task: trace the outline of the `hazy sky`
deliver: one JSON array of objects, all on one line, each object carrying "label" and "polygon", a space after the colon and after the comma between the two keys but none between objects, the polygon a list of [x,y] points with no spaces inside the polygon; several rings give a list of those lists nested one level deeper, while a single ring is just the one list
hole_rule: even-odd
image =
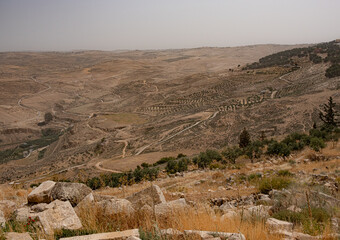
[{"label": "hazy sky", "polygon": [[0,51],[39,50],[68,50],[91,49],[107,50],[126,49],[147,49],[188,48],[206,46],[232,46],[271,43],[285,44],[304,43],[313,43],[333,40],[340,37],[340,0],[0,0]]}]

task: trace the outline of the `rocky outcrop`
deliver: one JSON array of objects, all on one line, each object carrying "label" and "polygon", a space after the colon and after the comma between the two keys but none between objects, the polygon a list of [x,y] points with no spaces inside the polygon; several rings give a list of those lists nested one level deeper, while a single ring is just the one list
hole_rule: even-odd
[{"label": "rocky outcrop", "polygon": [[48,234],[53,234],[54,230],[59,229],[69,229],[74,230],[82,228],[82,225],[72,206],[69,201],[63,202],[64,201],[55,200],[47,206],[47,210],[44,211],[38,214],[39,220],[44,230]]},{"label": "rocky outcrop", "polygon": [[7,234],[6,232],[5,238],[6,236],[6,240],[33,240],[29,234],[27,233],[20,233],[12,232],[8,232]]},{"label": "rocky outcrop", "polygon": [[97,202],[98,205],[102,210],[105,215],[111,215],[124,213],[128,214],[132,214],[134,212],[134,208],[132,206],[131,202],[125,199],[112,199],[108,200],[105,200],[98,203]]},{"label": "rocky outcrop", "polygon": [[130,201],[135,209],[139,209],[145,205],[148,205],[152,207],[158,204],[166,203],[166,201],[162,191],[161,191],[160,187],[156,185],[152,185],[152,186],[134,194],[126,198],[126,199]]},{"label": "rocky outcrop", "polygon": [[52,181],[46,181],[42,183],[29,194],[27,198],[29,204],[30,203],[50,203],[53,199],[51,196],[51,192],[54,187],[56,183]]},{"label": "rocky outcrop", "polygon": [[55,185],[51,191],[51,195],[52,199],[57,200],[57,199],[63,201],[68,201],[73,205],[71,206],[75,206],[80,202],[89,194],[93,191],[92,190],[84,184],[78,183],[59,182],[55,184]]},{"label": "rocky outcrop", "polygon": [[130,229],[132,230],[128,230],[119,232],[112,232],[95,234],[83,236],[79,236],[66,238],[62,238],[59,240],[108,240],[121,239],[125,239],[133,236],[134,237],[139,237],[139,230],[137,229]]}]

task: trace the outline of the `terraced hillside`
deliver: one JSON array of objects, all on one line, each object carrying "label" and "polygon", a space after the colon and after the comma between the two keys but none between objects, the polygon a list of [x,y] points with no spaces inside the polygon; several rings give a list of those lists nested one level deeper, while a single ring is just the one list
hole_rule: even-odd
[{"label": "terraced hillside", "polygon": [[[326,70],[336,61],[333,52],[337,47],[336,43],[325,44],[325,50],[299,55],[287,51],[296,47],[303,49],[308,46],[293,46],[265,45],[231,48],[210,48],[158,51],[103,52],[98,51],[63,53],[0,53],[0,80],[3,93],[0,105],[0,145],[2,157],[0,172],[0,181],[14,181],[29,182],[35,179],[47,177],[79,179],[107,172],[128,170],[144,162],[152,163],[165,156],[182,152],[192,155],[208,148],[222,148],[236,143],[241,130],[246,127],[251,134],[252,139],[257,139],[263,131],[267,137],[282,136],[293,131],[308,131],[314,122],[319,123],[318,114],[320,106],[331,95],[336,102],[340,102],[340,77],[329,78],[325,76]],[[285,50],[286,61],[267,65],[256,64],[248,65],[262,57]],[[44,140],[41,131],[57,132],[58,138],[52,143]],[[310,57],[311,53],[321,57],[320,61]],[[53,120],[46,119],[46,113],[52,113]]]}]

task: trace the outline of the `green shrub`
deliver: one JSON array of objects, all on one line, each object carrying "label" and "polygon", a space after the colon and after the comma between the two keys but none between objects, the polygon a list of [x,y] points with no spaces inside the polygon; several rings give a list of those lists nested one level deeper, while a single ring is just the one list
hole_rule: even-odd
[{"label": "green shrub", "polygon": [[145,162],[144,161],[141,165],[141,167],[146,168],[150,167],[150,164],[149,164]]},{"label": "green shrub", "polygon": [[141,240],[166,240],[169,238],[161,236],[161,234],[157,233],[160,231],[156,231],[156,229],[153,230],[155,231],[149,231],[145,230],[142,228],[139,229],[139,235],[141,236],[139,236]]},{"label": "green shrub", "polygon": [[290,170],[280,170],[277,172],[277,176],[289,177],[294,175],[290,172],[288,171]]},{"label": "green shrub", "polygon": [[274,141],[268,145],[267,154],[272,155],[276,155],[285,157],[290,155],[290,150],[288,146],[284,143],[279,143],[276,141]]},{"label": "green shrub", "polygon": [[293,181],[289,178],[280,176],[273,176],[275,177],[270,177],[262,178],[259,183],[259,191],[264,194],[268,194],[270,191],[274,189],[279,190],[285,188],[287,188],[292,182]]},{"label": "green shrub", "polygon": [[323,230],[324,230],[326,225],[329,223],[330,217],[329,213],[324,209],[319,207],[311,207],[311,211],[312,219],[310,216],[308,207],[306,207],[300,212],[296,212],[285,209],[281,210],[277,212],[273,213],[272,217],[281,220],[291,222],[295,224],[298,224],[302,226],[304,233],[315,235],[322,234]]},{"label": "green shrub", "polygon": [[338,64],[334,64],[332,65],[327,69],[326,70],[325,76],[328,78],[332,78],[335,77],[340,76],[340,65]]},{"label": "green shrub", "polygon": [[166,168],[167,173],[172,174],[177,173],[175,172],[180,172],[187,171],[188,169],[189,159],[185,158],[175,161],[177,160],[170,160],[167,164]]},{"label": "green shrub", "polygon": [[254,174],[250,174],[247,178],[248,181],[251,182],[256,181],[262,178],[262,174],[258,173],[252,173]]},{"label": "green shrub", "polygon": [[106,175],[102,175],[99,177],[94,177],[90,179],[87,180],[86,183],[90,188],[94,190],[103,187],[107,186],[112,187],[119,187],[123,185],[131,185],[131,184],[140,182],[144,180],[148,180],[151,181],[156,179],[160,170],[157,168],[142,168],[138,165],[135,170],[123,173],[114,173]]},{"label": "green shrub", "polygon": [[173,157],[164,157],[160,159],[160,160],[153,164],[155,166],[160,165],[166,163],[171,160],[175,160],[175,158]]},{"label": "green shrub", "polygon": [[210,164],[209,167],[210,170],[219,169],[225,169],[226,167],[226,166],[218,162],[214,162]]},{"label": "green shrub", "polygon": [[45,153],[47,149],[46,147],[45,149],[44,149],[40,151],[39,150],[38,156],[38,160],[42,159],[43,158]]},{"label": "green shrub", "polygon": [[324,148],[326,146],[323,140],[324,139],[313,137],[310,142],[310,146],[313,150],[318,151],[322,148]]},{"label": "green shrub", "polygon": [[236,159],[243,154],[243,153],[242,149],[236,146],[232,147],[228,147],[226,150],[222,151],[222,155],[232,163],[235,163]]},{"label": "green shrub", "polygon": [[180,159],[181,158],[186,157],[186,155],[181,153],[178,154],[176,159]]},{"label": "green shrub", "polygon": [[282,210],[273,214],[272,217],[281,220],[291,222],[295,224],[301,224],[305,218],[304,214],[292,211],[285,209],[283,210]]},{"label": "green shrub", "polygon": [[212,161],[207,155],[205,152],[201,152],[199,155],[197,161],[198,159],[197,164],[199,168],[205,168],[210,165],[210,164]]},{"label": "green shrub", "polygon": [[214,150],[212,150],[208,149],[207,151],[206,149],[206,154],[209,159],[211,160],[215,160],[220,161],[222,160],[222,156],[221,155],[218,151]]}]

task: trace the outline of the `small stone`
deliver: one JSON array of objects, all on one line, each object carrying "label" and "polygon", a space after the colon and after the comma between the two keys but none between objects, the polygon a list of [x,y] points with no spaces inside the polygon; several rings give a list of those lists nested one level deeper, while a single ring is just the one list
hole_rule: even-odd
[{"label": "small stone", "polygon": [[286,209],[289,210],[293,212],[300,213],[298,212],[302,212],[302,209],[294,205],[291,206]]},{"label": "small stone", "polygon": [[42,212],[47,209],[48,204],[44,203],[39,203],[41,204],[33,205],[31,208],[31,210],[38,213],[38,212]]}]

